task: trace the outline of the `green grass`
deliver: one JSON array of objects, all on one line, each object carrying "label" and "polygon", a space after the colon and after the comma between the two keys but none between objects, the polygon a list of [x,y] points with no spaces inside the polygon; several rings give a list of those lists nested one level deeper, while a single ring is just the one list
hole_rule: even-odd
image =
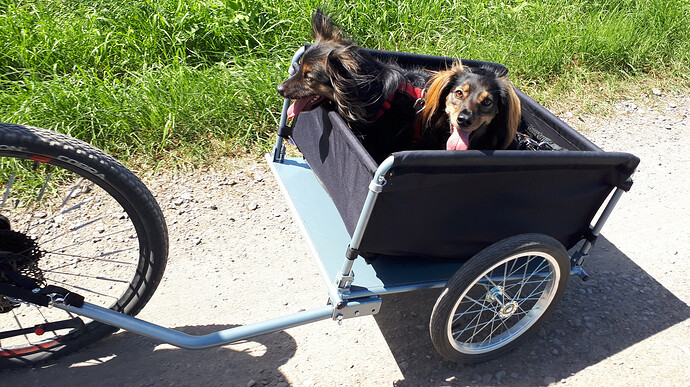
[{"label": "green grass", "polygon": [[[285,76],[290,57],[301,44],[310,41],[309,15],[320,3],[315,1],[197,0],[34,0],[0,0],[0,121],[22,123],[58,130],[95,144],[121,158],[136,157],[154,161],[164,155],[203,162],[220,154],[268,148],[277,123],[281,101],[274,88]],[[337,9],[333,18],[363,47],[495,61],[510,67],[513,81],[542,103],[558,101],[566,91],[578,96],[591,87],[614,95],[645,80],[671,80],[681,88],[690,86],[690,4],[684,0],[504,1],[460,1],[383,0],[352,2]]]}]

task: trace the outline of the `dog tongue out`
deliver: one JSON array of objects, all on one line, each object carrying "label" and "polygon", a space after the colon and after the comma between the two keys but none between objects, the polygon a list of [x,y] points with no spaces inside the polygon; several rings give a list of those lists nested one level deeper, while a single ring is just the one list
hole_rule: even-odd
[{"label": "dog tongue out", "polygon": [[446,150],[468,150],[468,144],[469,140],[470,132],[463,131],[453,125],[452,129],[452,133],[450,137],[447,141]]},{"label": "dog tongue out", "polygon": [[303,111],[307,111],[315,107],[325,99],[323,97],[315,96],[310,96],[308,97],[296,100],[290,105],[287,112],[289,119],[293,118],[298,114]]}]

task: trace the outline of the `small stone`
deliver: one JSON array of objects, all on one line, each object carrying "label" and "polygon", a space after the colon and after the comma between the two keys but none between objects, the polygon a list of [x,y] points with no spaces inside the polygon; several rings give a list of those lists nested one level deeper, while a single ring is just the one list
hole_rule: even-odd
[{"label": "small stone", "polygon": [[497,372],[495,376],[496,380],[496,382],[500,384],[502,380],[505,376],[507,374],[506,371],[502,370],[498,372]]},{"label": "small stone", "polygon": [[252,387],[256,385],[256,381],[252,379],[253,380],[251,380],[247,383],[247,387]]},{"label": "small stone", "polygon": [[487,384],[489,384],[493,378],[493,375],[489,373],[485,374],[484,374],[481,379],[482,383]]},{"label": "small stone", "polygon": [[657,88],[653,88],[652,91],[654,95],[659,96],[663,93],[662,92],[661,90]]},{"label": "small stone", "polygon": [[403,361],[403,362],[399,364],[399,368],[403,371],[407,370],[409,366],[409,363],[405,361]]},{"label": "small stone", "polygon": [[559,355],[559,351],[557,349],[553,349],[551,352],[552,354],[556,356]]}]

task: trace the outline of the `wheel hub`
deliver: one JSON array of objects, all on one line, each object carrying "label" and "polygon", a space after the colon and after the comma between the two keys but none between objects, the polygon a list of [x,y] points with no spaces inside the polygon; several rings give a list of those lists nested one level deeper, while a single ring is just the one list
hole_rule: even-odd
[{"label": "wheel hub", "polygon": [[494,304],[498,304],[497,315],[501,318],[509,318],[517,311],[518,307],[518,303],[510,299],[501,286],[495,286],[488,291],[486,295],[486,299],[490,302]]},{"label": "wheel hub", "polygon": [[517,302],[513,301],[510,302],[506,304],[505,304],[499,309],[498,313],[499,317],[504,318],[508,318],[512,316],[517,310],[518,306]]}]

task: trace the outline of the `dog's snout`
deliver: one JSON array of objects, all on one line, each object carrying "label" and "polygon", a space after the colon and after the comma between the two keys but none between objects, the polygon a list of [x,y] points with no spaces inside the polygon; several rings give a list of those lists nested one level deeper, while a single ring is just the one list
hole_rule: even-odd
[{"label": "dog's snout", "polygon": [[472,112],[468,110],[465,109],[459,113],[457,120],[459,125],[462,126],[470,126],[473,122],[474,118]]},{"label": "dog's snout", "polygon": [[276,88],[279,95],[284,96],[285,87],[283,83],[279,83]]}]

